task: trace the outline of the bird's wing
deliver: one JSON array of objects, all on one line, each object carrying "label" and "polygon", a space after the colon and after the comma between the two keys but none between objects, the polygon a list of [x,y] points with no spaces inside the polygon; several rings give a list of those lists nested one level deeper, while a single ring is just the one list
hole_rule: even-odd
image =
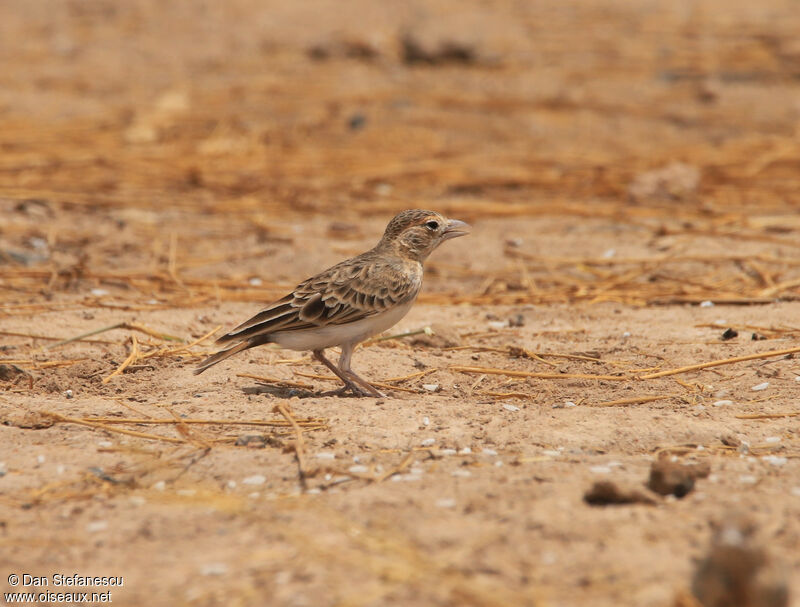
[{"label": "bird's wing", "polygon": [[219,339],[219,343],[237,341],[280,331],[293,331],[354,322],[380,313],[397,305],[411,301],[417,296],[421,285],[421,267],[406,268],[398,262],[386,261],[366,254],[343,262],[305,281],[296,287],[293,292],[272,304]]}]

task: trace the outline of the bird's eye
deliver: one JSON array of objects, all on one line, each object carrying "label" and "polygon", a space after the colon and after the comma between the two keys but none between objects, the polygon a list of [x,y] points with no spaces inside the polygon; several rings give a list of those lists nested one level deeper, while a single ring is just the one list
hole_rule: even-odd
[{"label": "bird's eye", "polygon": [[435,221],[436,220],[433,220],[426,222],[425,225],[428,229],[433,230],[437,230],[439,227],[439,222]]}]

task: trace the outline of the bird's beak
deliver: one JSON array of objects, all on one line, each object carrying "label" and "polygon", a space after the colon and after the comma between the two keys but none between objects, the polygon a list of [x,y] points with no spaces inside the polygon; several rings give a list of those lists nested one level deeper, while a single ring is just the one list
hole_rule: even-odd
[{"label": "bird's beak", "polygon": [[447,221],[448,222],[443,234],[443,240],[446,240],[466,235],[471,232],[471,226],[463,221],[452,219]]}]

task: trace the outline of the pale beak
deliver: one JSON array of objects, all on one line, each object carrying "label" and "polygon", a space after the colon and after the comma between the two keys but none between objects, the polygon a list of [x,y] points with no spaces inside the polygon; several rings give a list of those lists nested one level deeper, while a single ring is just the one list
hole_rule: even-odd
[{"label": "pale beak", "polygon": [[442,236],[442,240],[446,240],[466,235],[471,232],[471,226],[463,221],[452,219],[448,221]]}]

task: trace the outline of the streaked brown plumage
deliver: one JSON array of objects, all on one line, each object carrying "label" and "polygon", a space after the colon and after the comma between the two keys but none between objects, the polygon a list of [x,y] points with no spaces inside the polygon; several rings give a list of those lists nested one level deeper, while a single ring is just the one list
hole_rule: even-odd
[{"label": "streaked brown plumage", "polygon": [[[359,396],[380,396],[379,392],[350,369],[350,361],[354,347],[360,342],[395,325],[410,309],[420,290],[423,276],[423,262],[436,247],[444,241],[468,233],[469,225],[457,220],[449,220],[436,212],[421,210],[405,210],[390,221],[379,243],[372,249],[354,258],[344,261],[301,283],[290,294],[275,302],[219,339],[217,343],[234,345],[205,359],[195,371],[196,375],[236,353],[271,342],[293,350],[309,350],[345,383],[343,388]],[[324,356],[324,348],[341,346],[342,352],[337,367]]]}]

